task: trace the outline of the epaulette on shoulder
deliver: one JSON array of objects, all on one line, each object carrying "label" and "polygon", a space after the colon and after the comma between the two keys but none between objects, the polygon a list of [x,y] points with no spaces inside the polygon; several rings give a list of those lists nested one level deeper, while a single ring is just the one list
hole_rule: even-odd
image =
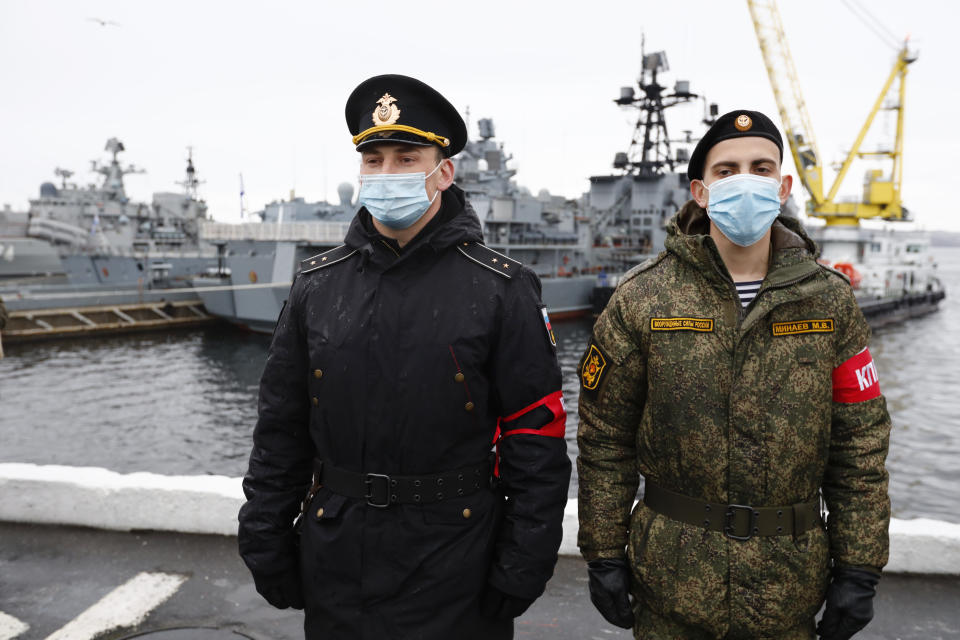
[{"label": "epaulette on shoulder", "polygon": [[316,255],[301,261],[300,266],[300,273],[303,274],[318,270],[332,265],[342,261],[353,255],[358,250],[350,248],[346,245],[342,245],[338,247]]},{"label": "epaulette on shoulder", "polygon": [[468,259],[500,275],[509,279],[514,273],[518,273],[523,264],[482,244],[475,242],[463,242],[457,248],[460,253]]},{"label": "epaulette on shoulder", "polygon": [[619,280],[619,286],[634,278],[638,275],[652,268],[666,257],[668,253],[667,251],[661,251],[658,255],[648,259],[627,271]]},{"label": "epaulette on shoulder", "polygon": [[817,264],[824,270],[842,278],[847,284],[850,284],[851,280],[849,275],[835,268],[823,263],[818,262]]}]

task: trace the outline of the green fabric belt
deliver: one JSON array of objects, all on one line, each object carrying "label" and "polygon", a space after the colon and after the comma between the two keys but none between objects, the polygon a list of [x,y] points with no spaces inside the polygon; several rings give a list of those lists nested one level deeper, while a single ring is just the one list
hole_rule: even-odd
[{"label": "green fabric belt", "polygon": [[669,518],[715,531],[722,532],[728,537],[739,540],[748,540],[754,536],[801,535],[821,522],[819,501],[776,507],[758,507],[746,505],[712,503],[690,497],[664,489],[647,480],[643,500],[647,507]]}]

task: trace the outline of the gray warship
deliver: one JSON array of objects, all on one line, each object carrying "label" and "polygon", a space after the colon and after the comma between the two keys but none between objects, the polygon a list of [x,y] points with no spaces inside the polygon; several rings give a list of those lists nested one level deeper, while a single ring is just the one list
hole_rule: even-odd
[{"label": "gray warship", "polygon": [[258,220],[236,224],[208,222],[201,225],[201,237],[218,248],[217,272],[195,277],[192,282],[208,313],[253,331],[267,333],[272,332],[300,261],[319,252],[341,245],[356,209],[353,199],[353,186],[345,183],[338,187],[340,202],[334,205],[325,201],[310,203],[292,194],[289,200],[272,202],[261,211],[253,214]]},{"label": "gray warship", "polygon": [[[687,145],[697,142],[689,130],[676,140],[669,137],[664,112],[671,107],[703,99],[689,90],[689,82],[679,80],[671,89],[659,84],[659,74],[668,70],[665,52],[644,54],[637,95],[633,87],[623,88],[614,103],[639,113],[629,150],[615,155],[614,174],[591,176],[589,191],[572,200],[543,190],[535,195],[516,183],[512,156],[496,138],[493,119],[478,119],[477,134],[454,159],[456,180],[479,215],[486,245],[527,265],[541,277],[543,299],[553,320],[588,315],[593,311],[599,285],[613,284],[620,274],[662,249],[665,222],[689,196],[685,174],[676,170],[688,157]],[[241,224],[203,223],[200,237],[218,246],[221,266],[219,273],[193,279],[208,312],[255,331],[271,332],[300,260],[341,244],[356,208],[350,183],[339,186],[339,203],[307,202],[300,198],[271,203],[256,215],[260,220]],[[704,100],[702,121],[709,123],[717,108]]]},{"label": "gray warship", "polygon": [[[190,152],[181,191],[154,193],[150,204],[132,201],[125,191],[124,176],[144,172],[133,165],[123,166],[118,157],[125,147],[117,138],[110,138],[104,148],[112,155],[108,162],[93,161],[91,171],[101,176],[101,184],[82,186],[69,181],[74,172],[59,168],[54,171],[61,180],[60,186],[48,181],[40,186],[39,198],[31,199],[29,210],[23,214],[5,210],[0,218],[0,295],[10,311],[76,306],[90,306],[151,298],[151,292],[187,287],[189,278],[216,265],[215,248],[199,240],[199,225],[208,218],[206,205],[197,192],[200,184]],[[166,294],[165,299],[183,298],[183,294]]]}]

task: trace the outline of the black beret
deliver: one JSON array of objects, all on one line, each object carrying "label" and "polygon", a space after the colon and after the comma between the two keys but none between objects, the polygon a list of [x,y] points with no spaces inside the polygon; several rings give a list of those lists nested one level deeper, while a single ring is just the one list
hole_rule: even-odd
[{"label": "black beret", "polygon": [[767,138],[776,144],[780,151],[780,161],[783,161],[783,143],[781,135],[777,127],[767,116],[760,112],[748,110],[735,110],[727,113],[719,117],[697,144],[689,160],[687,173],[689,180],[703,179],[704,166],[707,154],[711,148],[719,142],[732,138],[752,136]]},{"label": "black beret", "polygon": [[402,75],[389,74],[372,77],[355,88],[348,98],[345,109],[345,117],[358,152],[369,143],[388,141],[427,146],[435,144],[441,147],[446,157],[452,156],[462,150],[467,141],[467,130],[464,121],[453,105],[437,91],[417,79]]}]

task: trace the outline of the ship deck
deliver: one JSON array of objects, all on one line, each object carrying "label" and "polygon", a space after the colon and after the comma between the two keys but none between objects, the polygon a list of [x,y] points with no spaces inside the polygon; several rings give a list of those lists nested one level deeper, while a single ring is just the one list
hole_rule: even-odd
[{"label": "ship deck", "polygon": [[[303,639],[302,612],[273,609],[258,596],[247,571],[238,556],[235,537],[154,532],[116,532],[65,526],[0,523],[0,569],[4,578],[0,596],[0,637],[5,640],[64,637],[63,628],[70,624],[69,638],[126,638],[141,634],[165,640],[274,639]],[[960,581],[955,577],[888,575],[881,582],[877,596],[875,621],[857,638],[874,639],[952,638],[960,634]],[[545,594],[516,622],[517,639],[629,638],[631,634],[605,623],[589,602],[584,561],[562,556]],[[143,579],[131,581],[140,572],[177,576],[166,599],[151,598]],[[124,613],[137,622],[123,624]],[[107,607],[114,613],[98,616]]]}]

